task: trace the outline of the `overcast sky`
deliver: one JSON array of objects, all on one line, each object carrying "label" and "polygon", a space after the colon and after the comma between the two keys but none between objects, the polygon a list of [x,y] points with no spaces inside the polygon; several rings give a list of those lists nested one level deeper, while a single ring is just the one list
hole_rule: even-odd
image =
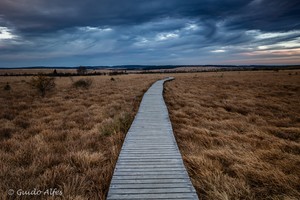
[{"label": "overcast sky", "polygon": [[174,64],[300,64],[300,0],[294,0],[146,0],[0,0],[0,67],[45,66],[111,65],[132,64],[153,64],[157,65]]}]

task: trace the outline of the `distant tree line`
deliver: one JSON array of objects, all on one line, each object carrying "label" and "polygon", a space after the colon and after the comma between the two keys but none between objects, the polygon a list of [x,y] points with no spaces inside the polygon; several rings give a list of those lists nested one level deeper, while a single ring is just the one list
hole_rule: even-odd
[{"label": "distant tree line", "polygon": [[204,70],[198,69],[200,70],[161,70],[157,71],[145,70],[136,72],[134,73],[141,74],[157,74],[176,73],[190,73],[209,72],[217,72],[234,71],[272,71],[270,70],[277,72],[280,70],[293,70],[300,69],[300,67],[292,67],[286,68],[288,67],[282,68],[274,67],[276,68],[268,67],[241,67],[227,68],[223,67],[221,68]]},{"label": "distant tree line", "polygon": [[[40,75],[56,77],[77,76],[103,76],[107,75],[110,76],[119,75],[123,75],[128,74],[126,70],[114,70],[107,72],[92,71],[83,66],[81,66],[76,69],[76,73],[59,71],[60,70],[54,69],[53,72],[47,73],[39,73]],[[15,74],[17,73],[9,73],[7,72],[3,74],[0,74],[0,76],[33,76],[38,74],[36,73],[26,73],[28,72],[21,73]]]},{"label": "distant tree line", "polygon": [[[283,70],[287,70],[300,69],[300,67],[296,66],[286,67],[253,67],[222,67],[204,70],[202,69],[185,70],[175,69],[177,70],[169,69],[163,69],[154,71],[152,70],[139,70],[141,71],[133,70],[124,70],[118,69],[112,70],[108,72],[103,72],[91,70],[90,71],[87,67],[81,66],[76,69],[76,72],[65,72],[54,69],[53,72],[47,73],[38,73],[47,76],[57,77],[76,76],[106,76],[125,75],[130,73],[133,74],[153,74],[174,73],[188,73],[209,72],[214,72],[235,71],[252,71],[271,70],[276,71]],[[7,73],[0,74],[0,76],[33,76],[37,74],[35,73],[25,73],[27,72],[17,74],[15,73],[11,73],[5,72]]]}]

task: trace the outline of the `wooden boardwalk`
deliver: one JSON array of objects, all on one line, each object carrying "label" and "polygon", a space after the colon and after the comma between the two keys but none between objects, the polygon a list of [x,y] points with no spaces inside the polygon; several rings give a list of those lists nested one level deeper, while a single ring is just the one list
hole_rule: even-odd
[{"label": "wooden boardwalk", "polygon": [[131,199],[129,200],[142,199],[144,200],[149,199],[198,199],[194,188],[191,183],[183,163],[173,132],[167,109],[162,95],[164,82],[173,78],[169,78],[155,82],[145,94],[143,98],[138,112],[128,132],[118,159],[112,180],[110,186],[107,199],[111,200],[116,199]]}]

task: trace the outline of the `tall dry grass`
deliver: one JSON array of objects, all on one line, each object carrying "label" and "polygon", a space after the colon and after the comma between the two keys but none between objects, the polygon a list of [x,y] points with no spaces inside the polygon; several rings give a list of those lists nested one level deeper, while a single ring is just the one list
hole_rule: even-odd
[{"label": "tall dry grass", "polygon": [[[160,76],[144,75],[115,76],[113,82],[110,77],[103,76],[97,77],[91,77],[92,83],[89,88],[72,86],[82,77],[66,78],[55,78],[56,88],[48,92],[43,99],[28,83],[31,77],[2,77],[0,81],[0,193],[1,199],[51,199],[51,196],[12,196],[6,195],[9,189],[33,190],[35,188],[43,191],[49,188],[57,188],[63,192],[63,199],[105,199],[117,157],[126,133],[137,110],[143,94],[148,88]],[[11,90],[4,90],[8,81]]]},{"label": "tall dry grass", "polygon": [[243,72],[205,73],[177,75],[174,81],[166,83],[165,96],[176,138],[187,169],[200,199],[275,199],[300,199],[300,71],[281,71],[279,72]]}]

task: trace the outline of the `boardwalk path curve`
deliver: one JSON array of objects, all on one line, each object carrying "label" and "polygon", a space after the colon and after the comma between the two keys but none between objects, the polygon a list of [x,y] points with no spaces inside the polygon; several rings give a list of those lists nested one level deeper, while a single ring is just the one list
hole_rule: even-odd
[{"label": "boardwalk path curve", "polygon": [[191,183],[183,163],[173,132],[167,109],[163,97],[163,85],[165,81],[172,80],[173,78],[162,79],[153,84],[144,95],[137,114],[128,132],[121,150],[110,186],[107,199],[111,200],[116,199],[128,199],[132,200],[139,199],[193,199],[198,199],[194,188]]}]

